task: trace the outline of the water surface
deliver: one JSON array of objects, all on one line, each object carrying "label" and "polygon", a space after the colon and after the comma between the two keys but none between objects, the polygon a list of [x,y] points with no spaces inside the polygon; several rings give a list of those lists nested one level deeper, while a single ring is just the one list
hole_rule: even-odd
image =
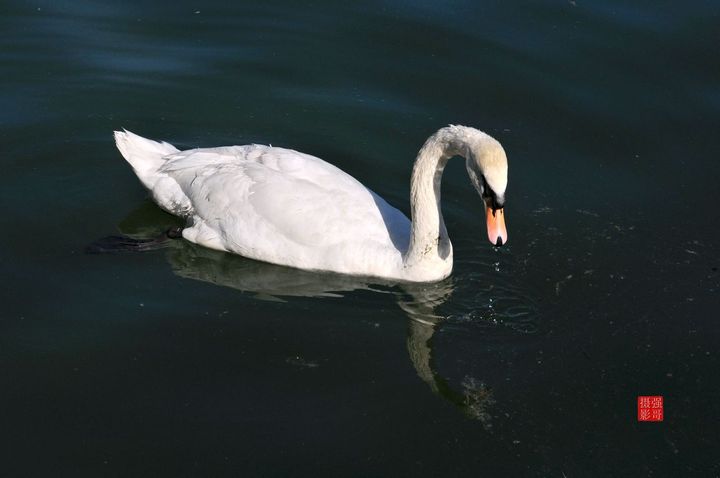
[{"label": "water surface", "polygon": [[[717,318],[720,257],[718,242],[720,91],[718,8],[714,2],[426,2],[233,2],[30,2],[13,0],[0,7],[0,114],[2,315],[0,322],[0,409],[5,475],[20,476],[709,476],[719,475]],[[155,207],[113,146],[111,132],[122,127],[184,148],[256,142],[297,149],[330,160],[408,214],[408,184],[413,158],[427,135],[449,123],[473,125],[501,140],[511,161],[507,213],[510,243],[499,251],[487,245],[481,204],[459,160],[451,161],[443,180],[443,210],[455,253],[454,275],[437,285],[407,286],[289,270],[207,250],[179,241],[162,250],[138,255],[85,255],[85,245],[106,234],[150,235],[178,222]],[[638,394],[665,396],[664,423],[637,423]]]}]

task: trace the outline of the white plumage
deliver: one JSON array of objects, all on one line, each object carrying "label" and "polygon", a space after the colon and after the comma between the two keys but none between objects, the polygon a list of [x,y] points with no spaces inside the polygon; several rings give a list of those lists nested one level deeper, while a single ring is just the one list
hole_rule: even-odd
[{"label": "white plumage", "polygon": [[[452,267],[452,250],[448,239],[445,251],[440,251],[445,240],[444,224],[430,225],[431,243],[421,254],[411,252],[411,224],[407,217],[348,174],[319,158],[288,149],[259,145],[205,148],[180,151],[168,143],[158,143],[126,131],[114,133],[118,148],[159,206],[172,214],[187,218],[187,225],[182,234],[185,239],[200,245],[262,261],[303,269],[413,281],[439,280],[450,274]],[[451,127],[474,131],[498,145],[492,138],[471,128]],[[438,207],[432,197],[427,197],[431,207]],[[412,204],[421,215],[422,205]],[[419,156],[416,170],[423,159]]]}]

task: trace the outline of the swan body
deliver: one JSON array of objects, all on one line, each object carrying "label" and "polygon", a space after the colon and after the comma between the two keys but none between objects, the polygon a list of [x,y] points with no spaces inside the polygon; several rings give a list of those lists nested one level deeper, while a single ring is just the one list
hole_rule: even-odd
[{"label": "swan body", "polygon": [[440,178],[446,161],[453,155],[466,156],[470,178],[484,198],[489,190],[501,215],[507,176],[507,164],[504,152],[497,141],[473,128],[450,126],[439,131],[426,142],[415,164],[411,186],[411,206],[414,222],[347,173],[317,157],[284,148],[256,145],[203,148],[180,151],[168,143],[151,141],[127,131],[114,133],[117,147],[160,207],[172,214],[186,218],[187,224],[181,235],[187,240],[209,248],[233,253],[257,260],[303,269],[417,282],[437,281],[447,277],[452,271],[452,247],[446,232],[439,205]]}]

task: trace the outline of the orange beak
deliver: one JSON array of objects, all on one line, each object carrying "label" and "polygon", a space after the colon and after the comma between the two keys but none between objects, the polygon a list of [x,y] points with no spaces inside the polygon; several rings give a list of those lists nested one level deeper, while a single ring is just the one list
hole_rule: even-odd
[{"label": "orange beak", "polygon": [[504,208],[494,209],[488,207],[486,210],[486,215],[488,238],[493,245],[500,246],[507,243],[508,237],[504,219]]}]

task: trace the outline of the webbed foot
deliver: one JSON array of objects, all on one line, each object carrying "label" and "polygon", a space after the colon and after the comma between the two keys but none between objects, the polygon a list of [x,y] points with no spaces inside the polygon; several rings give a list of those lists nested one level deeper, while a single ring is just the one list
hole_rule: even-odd
[{"label": "webbed foot", "polygon": [[170,240],[182,238],[182,227],[172,227],[158,236],[151,238],[138,239],[122,235],[112,235],[99,239],[86,247],[85,252],[89,254],[139,252],[143,252],[155,250],[163,248],[169,244]]}]

